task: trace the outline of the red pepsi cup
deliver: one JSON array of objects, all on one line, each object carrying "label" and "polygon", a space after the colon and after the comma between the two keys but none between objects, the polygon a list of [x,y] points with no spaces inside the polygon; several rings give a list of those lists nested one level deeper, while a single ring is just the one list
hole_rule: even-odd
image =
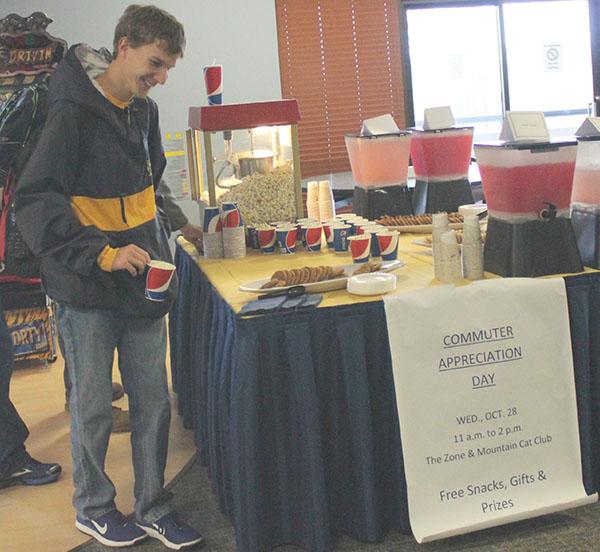
[{"label": "red pepsi cup", "polygon": [[321,250],[322,230],[322,225],[312,225],[303,227],[304,237],[304,241],[306,250],[310,252],[317,252]]},{"label": "red pepsi cup", "polygon": [[399,236],[397,232],[381,232],[377,234],[377,238],[379,246],[381,258],[385,261],[397,259],[398,241]]},{"label": "red pepsi cup", "polygon": [[221,206],[222,214],[221,212],[222,226],[225,228],[233,228],[243,226],[241,215],[238,207],[236,203],[232,202],[224,202]]},{"label": "red pepsi cup", "polygon": [[347,252],[348,248],[348,238],[350,235],[350,225],[340,225],[332,227],[333,237],[333,246],[336,253]]},{"label": "red pepsi cup", "polygon": [[218,105],[222,104],[222,66],[220,65],[205,66],[203,70],[206,90],[209,105]]},{"label": "red pepsi cup", "polygon": [[288,254],[295,253],[296,247],[297,231],[297,227],[286,227],[282,228],[276,228],[276,237],[280,250],[281,254]]},{"label": "red pepsi cup", "polygon": [[354,263],[364,263],[369,260],[370,252],[370,246],[371,238],[370,234],[361,234],[363,235],[351,236],[349,239],[349,245],[352,257]]},{"label": "red pepsi cup", "polygon": [[172,264],[164,261],[156,260],[151,260],[146,266],[145,273],[146,281],[145,294],[146,298],[152,301],[164,301],[168,295],[168,289],[176,267]]},{"label": "red pepsi cup", "polygon": [[214,233],[222,231],[222,223],[219,210],[219,207],[206,206],[204,210],[203,231],[205,233]]},{"label": "red pepsi cup", "polygon": [[261,252],[267,254],[274,253],[275,249],[276,237],[276,231],[274,227],[270,227],[265,229],[261,228],[257,228],[258,239]]}]

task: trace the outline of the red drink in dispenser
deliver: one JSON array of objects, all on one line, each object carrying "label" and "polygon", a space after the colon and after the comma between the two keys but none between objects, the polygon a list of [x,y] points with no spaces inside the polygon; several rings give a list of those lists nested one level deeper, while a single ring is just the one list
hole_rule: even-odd
[{"label": "red drink in dispenser", "polygon": [[482,180],[483,189],[489,213],[486,239],[484,249],[484,266],[486,271],[506,276],[522,276],[526,277],[575,272],[583,269],[569,213],[570,202],[577,151],[577,142],[567,141],[520,143],[496,143],[475,145],[475,153]]},{"label": "red drink in dispenser", "polygon": [[353,208],[356,213],[369,219],[375,219],[383,215],[400,215],[413,213],[412,207],[406,184],[410,152],[411,134],[406,132],[398,132],[393,134],[377,135],[346,135],[345,140],[355,185],[353,200]]},{"label": "red drink in dispenser", "polygon": [[600,137],[579,137],[571,204],[571,220],[577,242],[578,247],[583,263],[594,268],[600,268]]},{"label": "red drink in dispenser", "polygon": [[364,188],[376,187],[390,185],[406,184],[410,151],[411,136],[405,132],[392,135],[370,136],[346,135],[345,140],[354,180],[356,184]]},{"label": "red drink in dispenser", "polygon": [[450,129],[437,132],[414,132],[411,144],[411,156],[416,178],[430,182],[437,181],[449,181],[467,177],[470,162],[473,139],[473,128],[463,128],[459,129]]},{"label": "red drink in dispenser", "polygon": [[447,211],[457,211],[459,205],[473,203],[473,198],[468,177],[473,137],[473,127],[433,130],[414,130],[411,145],[411,157],[416,179],[413,207],[416,213]]},{"label": "red drink in dispenser", "polygon": [[577,146],[574,144],[549,150],[539,149],[497,148],[475,145],[476,156],[482,180],[483,189],[490,216],[510,222],[516,222],[528,220],[539,220],[540,213],[552,204],[556,209],[558,216],[568,216],[574,175]]}]

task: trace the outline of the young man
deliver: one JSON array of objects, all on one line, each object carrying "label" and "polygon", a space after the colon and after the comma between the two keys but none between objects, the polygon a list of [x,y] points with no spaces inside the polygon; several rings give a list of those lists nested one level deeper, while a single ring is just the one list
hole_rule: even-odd
[{"label": "young man", "polygon": [[[168,72],[182,55],[185,42],[183,27],[174,17],[154,6],[128,6],[115,28],[113,57],[106,50],[96,51],[84,44],[74,45],[52,75],[49,94],[49,113],[43,133],[21,177],[17,198],[17,222],[32,251],[41,258],[42,278],[47,294],[56,301],[58,322],[71,381],[70,409],[76,527],[107,546],[128,546],[150,535],[174,550],[200,543],[202,535],[179,521],[170,504],[170,494],[164,489],[170,410],[165,367],[166,335],[164,318],[177,292],[177,279],[173,278],[165,301],[150,301],[144,296],[144,269],[151,259],[171,261],[165,232],[158,216],[157,202],[161,202],[158,186],[166,163],[160,139],[157,105],[147,96],[154,86],[166,83]],[[136,524],[130,521],[115,508],[115,487],[103,469],[111,428],[111,370],[115,348],[119,355],[119,367],[130,407]]]},{"label": "young man", "polygon": [[14,355],[12,339],[5,320],[1,302],[0,305],[0,489],[16,484],[33,485],[42,485],[56,481],[61,473],[61,465],[54,463],[42,463],[32,458],[27,452],[24,444],[29,434],[27,427],[17,412],[9,397],[10,381],[14,365]]}]

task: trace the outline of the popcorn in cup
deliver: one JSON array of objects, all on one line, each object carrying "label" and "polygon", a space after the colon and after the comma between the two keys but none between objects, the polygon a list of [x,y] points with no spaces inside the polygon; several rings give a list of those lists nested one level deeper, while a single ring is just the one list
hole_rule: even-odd
[{"label": "popcorn in cup", "polygon": [[156,260],[152,260],[146,265],[145,272],[146,283],[145,292],[145,297],[150,300],[159,302],[166,300],[168,292],[169,285],[176,269],[175,265],[164,261]]},{"label": "popcorn in cup", "polygon": [[396,231],[383,231],[376,234],[380,251],[381,258],[385,261],[396,260],[397,258],[399,233]]},{"label": "popcorn in cup", "polygon": [[363,234],[352,236],[348,238],[350,251],[352,255],[353,263],[364,263],[369,260],[371,243],[371,235],[367,233],[368,234]]},{"label": "popcorn in cup", "polygon": [[309,224],[307,225],[303,225],[302,228],[303,242],[305,247],[308,252],[317,252],[321,250],[321,243],[323,230],[321,224]]}]

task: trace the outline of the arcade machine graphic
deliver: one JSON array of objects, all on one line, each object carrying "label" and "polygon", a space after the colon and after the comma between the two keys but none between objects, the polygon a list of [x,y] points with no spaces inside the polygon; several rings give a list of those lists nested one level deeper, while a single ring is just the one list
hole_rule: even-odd
[{"label": "arcade machine graphic", "polygon": [[[26,18],[13,13],[0,20],[0,111],[14,92],[24,87],[46,80],[67,51],[67,42],[49,35],[45,28],[53,21],[41,12],[35,12]],[[16,360],[30,360],[37,359],[52,362],[56,359],[56,326],[52,305],[42,289],[39,277],[25,277],[11,272],[10,267],[0,262],[0,294],[8,326],[12,336]],[[0,215],[5,222],[10,216],[10,198],[7,173],[0,170]],[[0,248],[4,254],[7,244],[4,239],[11,239],[8,232],[2,232]],[[0,148],[10,148],[11,144],[0,141]]]}]

